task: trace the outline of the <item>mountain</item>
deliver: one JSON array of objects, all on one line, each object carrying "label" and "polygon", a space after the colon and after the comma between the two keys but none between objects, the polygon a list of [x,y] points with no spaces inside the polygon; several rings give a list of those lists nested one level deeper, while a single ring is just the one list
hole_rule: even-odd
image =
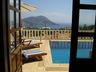
[{"label": "mountain", "polygon": [[26,18],[25,18],[21,21],[23,21],[23,26],[26,28],[42,28],[47,27],[48,28],[55,29],[64,28],[63,25],[57,24],[48,19],[47,17],[43,16],[37,16],[33,17],[34,16]]}]

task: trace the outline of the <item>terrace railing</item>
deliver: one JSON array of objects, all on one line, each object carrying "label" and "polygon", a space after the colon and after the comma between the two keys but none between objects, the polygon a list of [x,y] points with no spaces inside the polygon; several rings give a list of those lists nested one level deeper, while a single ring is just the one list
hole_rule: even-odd
[{"label": "terrace railing", "polygon": [[[46,30],[40,29],[22,29],[22,34],[25,39],[29,39],[38,40],[70,40],[71,38],[71,30],[54,30],[50,29]],[[87,38],[83,37],[78,39],[93,39],[90,37],[85,37]],[[90,31],[87,30],[86,32],[93,32],[89,30]],[[83,32],[84,32],[84,31],[83,30]]]}]

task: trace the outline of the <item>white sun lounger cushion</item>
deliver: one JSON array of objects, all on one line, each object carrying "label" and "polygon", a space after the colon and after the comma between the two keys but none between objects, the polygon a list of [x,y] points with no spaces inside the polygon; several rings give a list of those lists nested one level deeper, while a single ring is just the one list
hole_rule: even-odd
[{"label": "white sun lounger cushion", "polygon": [[41,54],[43,53],[42,50],[39,49],[39,48],[35,48],[37,49],[34,49],[22,50],[22,54],[27,58],[29,58],[29,56],[35,55],[38,54],[36,55]]}]

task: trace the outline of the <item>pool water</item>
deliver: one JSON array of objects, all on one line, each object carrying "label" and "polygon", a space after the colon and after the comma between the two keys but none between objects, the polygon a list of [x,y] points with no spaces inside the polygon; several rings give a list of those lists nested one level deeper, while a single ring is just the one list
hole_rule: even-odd
[{"label": "pool water", "polygon": [[[50,45],[52,58],[53,63],[57,63],[55,64],[60,63],[58,64],[62,63],[60,64],[65,63],[63,64],[68,63],[69,63],[70,55],[70,41],[66,42],[62,41],[50,41]],[[92,42],[78,42],[77,56],[77,58],[90,58],[90,51],[91,51],[93,47],[92,48],[93,44]]]}]

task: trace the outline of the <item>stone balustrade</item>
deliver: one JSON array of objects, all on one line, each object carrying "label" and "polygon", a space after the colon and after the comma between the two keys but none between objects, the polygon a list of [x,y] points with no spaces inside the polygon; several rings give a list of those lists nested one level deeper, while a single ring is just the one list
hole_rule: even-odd
[{"label": "stone balustrade", "polygon": [[[71,39],[71,30],[41,30],[41,29],[22,29],[22,34],[25,39],[33,39],[33,40],[61,40],[64,39],[64,40],[70,40]],[[92,39],[91,37],[79,37],[79,39]],[[87,31],[82,31],[82,32],[94,32],[89,30],[89,31],[88,30]],[[81,31],[80,31],[81,32]]]}]

